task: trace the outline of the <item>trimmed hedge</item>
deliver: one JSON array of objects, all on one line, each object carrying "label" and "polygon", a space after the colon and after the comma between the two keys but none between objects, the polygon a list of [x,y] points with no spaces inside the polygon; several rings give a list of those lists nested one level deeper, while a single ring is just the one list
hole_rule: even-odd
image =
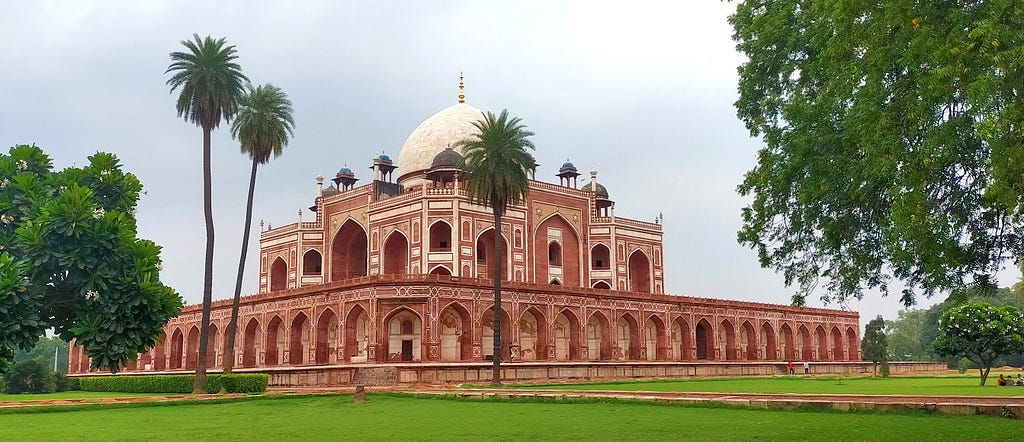
[{"label": "trimmed hedge", "polygon": [[[112,376],[80,377],[79,382],[82,390],[87,391],[150,393],[188,394],[193,391],[194,375],[134,375],[130,376]],[[229,375],[208,375],[208,393],[218,393],[222,386],[228,393],[259,393],[265,391],[270,377],[265,374],[231,374]]]}]

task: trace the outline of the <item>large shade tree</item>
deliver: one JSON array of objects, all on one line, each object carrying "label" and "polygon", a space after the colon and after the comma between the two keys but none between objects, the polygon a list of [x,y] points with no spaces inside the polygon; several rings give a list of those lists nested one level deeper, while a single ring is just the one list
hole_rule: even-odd
[{"label": "large shade tree", "polygon": [[241,290],[251,226],[253,198],[258,166],[265,164],[273,157],[279,157],[293,134],[294,122],[292,104],[285,93],[271,84],[254,87],[249,85],[246,93],[240,101],[237,113],[231,127],[232,136],[240,142],[241,152],[251,158],[251,168],[242,241],[231,314],[231,318],[227,331],[227,347],[223,367],[224,373],[230,373],[233,368],[236,329]]},{"label": "large shade tree", "polygon": [[1024,9],[1014,0],[969,1],[893,0],[878,2],[808,2],[800,0],[758,1],[739,1],[731,20],[738,49],[749,58],[739,69],[738,115],[753,135],[764,138],[757,165],[747,173],[737,191],[753,199],[743,211],[739,242],[756,250],[762,266],[781,271],[787,284],[798,286],[795,304],[822,287],[826,301],[860,297],[865,289],[878,289],[885,295],[894,281],[900,282],[903,304],[912,305],[916,297],[970,286],[994,287],[994,273],[1005,263],[1022,257],[1024,242],[1024,79]]},{"label": "large shade tree", "polygon": [[181,296],[160,281],[160,247],[151,241],[138,238],[135,212],[142,187],[136,176],[122,171],[120,161],[112,154],[98,153],[88,157],[88,165],[54,171],[50,158],[38,147],[23,145],[10,148],[9,154],[0,154],[0,373],[8,367],[16,349],[29,350],[51,326],[63,341],[75,341],[91,359],[92,367],[116,372],[137,356],[152,347],[160,336],[167,321],[179,314],[182,307]]},{"label": "large shade tree", "polygon": [[998,358],[1005,355],[1024,352],[1024,315],[1021,310],[1013,306],[993,306],[981,301],[969,301],[964,304],[951,308],[944,313],[938,323],[939,333],[933,344],[935,351],[941,356],[964,357],[977,364],[980,374],[980,385],[984,386],[991,368]]},{"label": "large shade tree", "polygon": [[[877,367],[879,363],[885,363],[887,360],[887,338],[885,332],[885,321],[880,315],[872,320],[866,325],[864,335],[861,342],[861,351],[863,359],[872,362],[873,374],[877,374]],[[887,375],[886,371],[883,371],[883,375]]]},{"label": "large shade tree", "polygon": [[528,182],[527,171],[536,168],[536,162],[527,149],[535,149],[529,137],[533,136],[519,117],[509,117],[507,110],[503,110],[498,116],[486,111],[482,119],[473,123],[476,132],[456,143],[456,147],[461,148],[464,156],[461,166],[466,184],[467,195],[470,200],[491,208],[494,220],[494,234],[495,266],[491,269],[494,285],[493,314],[494,322],[492,383],[500,385],[501,337],[501,284],[504,255],[504,241],[501,225],[501,221],[509,206],[522,204],[528,192]]},{"label": "large shade tree", "polygon": [[187,49],[170,53],[171,63],[165,72],[172,75],[166,82],[172,93],[179,91],[176,107],[177,115],[201,127],[203,132],[203,190],[206,239],[203,298],[199,353],[195,378],[194,393],[199,394],[206,392],[206,364],[212,293],[214,234],[212,211],[211,154],[211,132],[220,125],[222,120],[230,120],[235,113],[247,80],[236,61],[237,57],[235,47],[227,44],[224,38],[214,39],[210,37],[201,38],[195,33],[192,40],[185,40],[180,43]]}]

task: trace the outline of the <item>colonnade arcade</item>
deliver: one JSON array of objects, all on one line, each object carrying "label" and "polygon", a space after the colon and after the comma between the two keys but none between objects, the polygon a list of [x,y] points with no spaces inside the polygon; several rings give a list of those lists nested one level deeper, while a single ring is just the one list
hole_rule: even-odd
[{"label": "colonnade arcade", "polygon": [[[577,307],[516,303],[501,311],[503,361],[842,361],[859,360],[859,338],[854,324],[746,318],[739,314],[726,317],[679,312],[643,313],[638,310]],[[484,302],[450,300],[442,305],[433,298],[425,303],[390,303],[385,300],[374,306],[370,300],[345,304],[342,314],[338,305],[266,313],[258,315],[240,315],[236,349],[236,367],[261,367],[318,365],[375,362],[476,362],[490,360],[493,354],[493,310]],[[199,327],[195,324],[170,324],[160,342],[150,351],[128,364],[127,370],[152,371],[195,369],[198,356]],[[208,367],[223,365],[226,316],[211,322]],[[87,372],[88,361],[79,348],[72,352],[71,366]],[[372,311],[382,312],[381,321],[374,321]]]}]

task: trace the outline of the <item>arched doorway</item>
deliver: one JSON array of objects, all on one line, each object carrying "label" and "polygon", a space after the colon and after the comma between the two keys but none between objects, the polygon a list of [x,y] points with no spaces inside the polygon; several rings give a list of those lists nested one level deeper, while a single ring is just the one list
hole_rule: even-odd
[{"label": "arched doorway", "polygon": [[315,363],[320,364],[337,363],[336,348],[338,341],[339,327],[337,317],[331,309],[326,309],[317,320],[316,333]]},{"label": "arched doorway", "polygon": [[824,329],[821,325],[818,325],[815,330],[815,341],[817,349],[816,361],[825,361],[829,360],[828,345],[828,340],[827,335]]},{"label": "arched doorway", "polygon": [[610,270],[610,252],[607,246],[603,244],[596,244],[591,250],[591,270]]},{"label": "arched doorway", "polygon": [[345,340],[346,338],[345,351],[346,359],[350,362],[357,363],[368,362],[368,357],[369,317],[363,307],[357,305],[350,310],[345,322]]},{"label": "arched doorway", "polygon": [[418,315],[407,309],[401,309],[392,314],[386,322],[388,334],[387,360],[397,362],[421,361],[421,337],[422,323]]},{"label": "arched doorway", "polygon": [[450,225],[443,221],[437,221],[431,225],[429,232],[430,238],[429,236],[430,252],[444,252],[451,251],[452,245],[452,229]]},{"label": "arched doorway", "polygon": [[[476,253],[477,269],[476,276],[480,278],[492,278],[494,269],[496,264],[496,254],[494,249],[495,239],[494,229],[490,228],[483,232],[478,238],[476,246]],[[508,249],[508,242],[503,237],[503,255],[502,270],[503,280],[509,280]]]},{"label": "arched doorway", "polygon": [[361,226],[351,219],[344,223],[335,235],[331,249],[331,280],[335,281],[367,275],[367,235]]},{"label": "arched doorway", "polygon": [[783,324],[780,330],[781,330],[783,351],[782,351],[784,359],[788,361],[793,361],[799,358],[798,357],[793,332],[788,324]]},{"label": "arched doorway", "polygon": [[388,236],[383,248],[384,250],[382,274],[404,274],[408,273],[408,269],[409,243],[404,234],[397,230],[395,230]]},{"label": "arched doorway", "polygon": [[310,326],[308,318],[303,312],[299,312],[292,321],[290,329],[289,344],[289,365],[301,365],[308,362],[308,351],[310,339]]},{"label": "arched doorway", "polygon": [[667,360],[667,347],[665,343],[665,337],[664,326],[661,320],[656,316],[650,316],[644,325],[645,335],[646,360]]},{"label": "arched doorway", "polygon": [[859,345],[859,340],[856,331],[851,327],[846,330],[847,347],[848,345],[847,356],[848,360],[852,361],[856,361],[860,360]]},{"label": "arched doorway", "polygon": [[833,326],[831,330],[832,344],[832,361],[838,361],[847,360],[844,356],[844,347],[842,333],[838,327]]},{"label": "arched doorway", "polygon": [[812,344],[811,334],[804,324],[799,326],[797,336],[797,345],[800,350],[799,359],[809,361],[813,359]]},{"label": "arched doorway", "polygon": [[277,257],[273,262],[270,269],[270,291],[279,291],[287,288],[288,270],[287,264],[283,258]]},{"label": "arched doorway", "polygon": [[257,356],[261,350],[261,345],[262,335],[257,318],[253,318],[246,324],[243,340],[243,354],[242,367],[255,367],[257,364]]},{"label": "arched doorway", "polygon": [[[170,355],[169,368],[173,370],[176,369],[180,369],[183,367],[182,360],[184,348],[183,343],[184,343],[183,334],[180,329],[176,328],[172,333]],[[82,371],[88,371],[87,369]]]},{"label": "arched doorway", "polygon": [[207,360],[206,365],[208,368],[219,366],[218,361],[220,354],[220,337],[218,334],[218,329],[216,325],[211,323],[208,329],[208,337]]},{"label": "arched doorway", "polygon": [[[482,354],[486,360],[491,360],[494,356],[494,319],[493,308],[488,308],[481,317],[481,337]],[[509,359],[509,345],[511,341],[511,321],[509,316],[503,308],[501,311],[500,334],[501,360],[505,361]]]},{"label": "arched doorway", "polygon": [[264,363],[268,366],[274,366],[279,365],[285,360],[284,356],[286,332],[283,321],[279,316],[275,315],[268,324],[266,334],[267,338],[266,341]]},{"label": "arched doorway", "polygon": [[303,256],[303,275],[320,275],[322,271],[322,256],[320,252],[314,249],[310,249]]},{"label": "arched doorway", "polygon": [[719,326],[718,337],[718,345],[721,352],[723,353],[720,358],[722,360],[737,360],[736,341],[736,333],[731,323],[727,320],[723,320]]},{"label": "arched doorway", "polygon": [[167,338],[166,333],[162,333],[153,350],[155,355],[154,366],[154,370],[158,371],[162,371],[166,369],[166,358],[165,347],[167,344]]},{"label": "arched doorway", "polygon": [[611,290],[611,286],[605,281],[599,281],[594,284],[594,288],[597,289]]},{"label": "arched doorway", "polygon": [[630,291],[637,293],[651,293],[650,282],[650,261],[646,255],[640,250],[636,250],[630,256],[628,261],[629,283]]},{"label": "arched doorway", "polygon": [[697,348],[696,349],[698,360],[711,360],[715,359],[713,336],[711,325],[707,321],[706,319],[701,319],[697,324],[695,331]]},{"label": "arched doorway", "polygon": [[[579,237],[571,224],[559,214],[553,214],[539,224],[535,230],[533,248],[541,254],[537,258],[535,281],[540,282],[558,280],[561,285],[572,287],[579,287],[583,286],[580,281],[581,265],[580,261],[581,249]],[[546,266],[542,257],[546,250],[547,254]]]},{"label": "arched doorway", "polygon": [[534,307],[530,307],[521,316],[519,323],[520,359],[525,361],[540,360],[547,359],[547,338],[546,334],[547,326],[543,316],[538,309]]},{"label": "arched doorway", "polygon": [[634,360],[639,359],[638,355],[639,351],[638,340],[638,330],[637,323],[633,317],[628,313],[621,316],[616,323],[616,346],[613,352],[613,359],[626,360]]},{"label": "arched doorway", "polygon": [[555,341],[555,359],[560,361],[573,360],[579,360],[579,322],[577,318],[571,311],[564,310],[555,317],[554,325]]},{"label": "arched doorway", "polygon": [[740,343],[739,350],[743,359],[751,361],[759,359],[758,354],[758,346],[757,337],[753,327],[748,321],[744,321],[741,325],[740,330]]},{"label": "arched doorway", "polygon": [[672,341],[671,345],[673,350],[673,356],[675,360],[686,361],[690,360],[693,356],[691,351],[690,332],[688,323],[681,317],[672,322]]},{"label": "arched doorway", "polygon": [[442,265],[439,265],[435,267],[430,271],[430,274],[437,275],[451,276],[452,274],[450,270],[446,267]]},{"label": "arched doorway", "polygon": [[187,338],[187,346],[185,368],[191,370],[197,369],[198,350],[200,334],[199,327],[193,326],[189,331]]},{"label": "arched doorway", "polygon": [[467,361],[472,359],[472,329],[469,312],[459,304],[453,303],[444,309],[441,314],[441,361]]},{"label": "arched doorway", "polygon": [[588,351],[588,360],[609,360],[613,356],[611,339],[608,336],[610,333],[608,321],[601,312],[594,312],[588,320],[586,328]]},{"label": "arched doorway", "polygon": [[761,329],[761,336],[760,340],[762,353],[765,360],[778,360],[778,347],[774,331],[768,322],[763,322]]}]

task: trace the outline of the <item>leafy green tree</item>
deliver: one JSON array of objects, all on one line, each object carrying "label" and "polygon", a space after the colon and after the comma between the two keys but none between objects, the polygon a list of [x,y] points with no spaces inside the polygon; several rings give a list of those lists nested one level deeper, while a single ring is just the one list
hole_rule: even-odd
[{"label": "leafy green tree", "polygon": [[128,360],[152,347],[168,320],[181,312],[182,300],[176,292],[159,281],[160,247],[150,241],[138,239],[134,214],[142,186],[134,175],[122,172],[119,160],[111,154],[98,153],[89,157],[87,166],[54,172],[50,158],[39,147],[22,145],[10,148],[8,155],[0,154],[0,285],[0,365],[8,365],[16,349],[30,350],[51,326],[63,341],[75,340],[92,359],[93,367],[115,371],[124,366]]},{"label": "leafy green tree", "polygon": [[984,386],[990,370],[997,358],[1003,355],[1024,352],[1024,316],[1019,309],[1013,306],[1002,306],[994,307],[982,301],[970,301],[964,304],[951,308],[943,314],[939,322],[939,334],[933,345],[937,353],[944,356],[963,357],[970,359],[978,367],[981,377],[980,385]]},{"label": "leafy green tree", "polygon": [[227,331],[227,347],[223,368],[224,373],[229,373],[233,370],[236,329],[240,296],[251,226],[253,198],[258,166],[269,162],[271,155],[275,158],[279,157],[293,134],[294,122],[291,102],[283,91],[270,84],[255,87],[249,86],[247,92],[241,99],[236,117],[232,123],[232,136],[240,141],[242,153],[248,154],[252,161],[242,242],[231,313],[231,318]]},{"label": "leafy green tree", "polygon": [[924,343],[923,336],[925,328],[926,310],[922,309],[899,310],[897,320],[887,321],[885,330],[887,339],[889,360],[895,360],[918,361],[931,359],[931,347],[930,342]]},{"label": "leafy green tree", "polygon": [[15,356],[15,362],[19,362],[34,359],[40,360],[45,366],[53,368],[56,373],[66,374],[68,366],[69,344],[61,339],[56,337],[41,337],[37,343],[29,350],[22,350],[17,352]]},{"label": "leafy green tree", "polygon": [[206,366],[212,290],[214,241],[214,227],[212,213],[211,132],[219,126],[222,120],[230,120],[236,112],[239,100],[244,92],[244,86],[248,80],[235,61],[237,57],[235,47],[227,44],[224,38],[214,39],[208,36],[202,39],[195,33],[192,40],[185,40],[180,43],[188,50],[170,53],[171,63],[165,73],[172,74],[166,83],[172,92],[181,89],[176,104],[177,115],[201,127],[203,131],[203,159],[204,213],[206,229],[206,236],[204,286],[198,360],[196,370],[194,394],[206,393]]},{"label": "leafy green tree", "polygon": [[825,287],[824,300],[859,298],[865,289],[877,289],[886,295],[893,280],[903,283],[901,301],[909,307],[917,296],[958,289],[970,284],[994,288],[994,274],[1007,259],[1024,258],[1024,124],[1024,97],[1021,86],[1024,75],[1024,10],[1016,0],[967,1],[895,0],[880,2],[808,2],[796,0],[767,1],[739,1],[731,22],[737,47],[749,59],[739,69],[738,115],[753,135],[762,137],[766,145],[758,154],[758,164],[747,173],[737,192],[754,198],[742,211],[743,224],[737,240],[757,251],[761,265],[783,273],[786,284],[797,286],[798,299]]},{"label": "leafy green tree", "polygon": [[41,361],[37,359],[30,359],[25,361],[19,362],[13,365],[8,373],[4,377],[4,392],[10,394],[33,393],[52,393],[56,391],[56,380],[53,372]]},{"label": "leafy green tree", "polygon": [[885,320],[879,315],[877,318],[872,320],[866,325],[864,334],[861,343],[861,350],[863,359],[873,362],[873,375],[877,373],[877,369],[878,363],[887,363],[887,343],[885,331]]},{"label": "leafy green tree", "polygon": [[494,290],[493,311],[494,323],[492,383],[496,385],[500,384],[501,336],[501,290],[502,266],[504,259],[504,241],[500,221],[510,205],[519,205],[525,200],[528,190],[527,171],[536,168],[535,159],[526,151],[535,147],[529,138],[535,134],[529,131],[518,117],[509,118],[507,109],[497,116],[487,111],[483,119],[472,123],[478,132],[456,143],[456,147],[461,148],[464,154],[461,168],[464,172],[467,195],[470,200],[491,208],[494,219],[495,241],[495,265],[493,271]]}]

